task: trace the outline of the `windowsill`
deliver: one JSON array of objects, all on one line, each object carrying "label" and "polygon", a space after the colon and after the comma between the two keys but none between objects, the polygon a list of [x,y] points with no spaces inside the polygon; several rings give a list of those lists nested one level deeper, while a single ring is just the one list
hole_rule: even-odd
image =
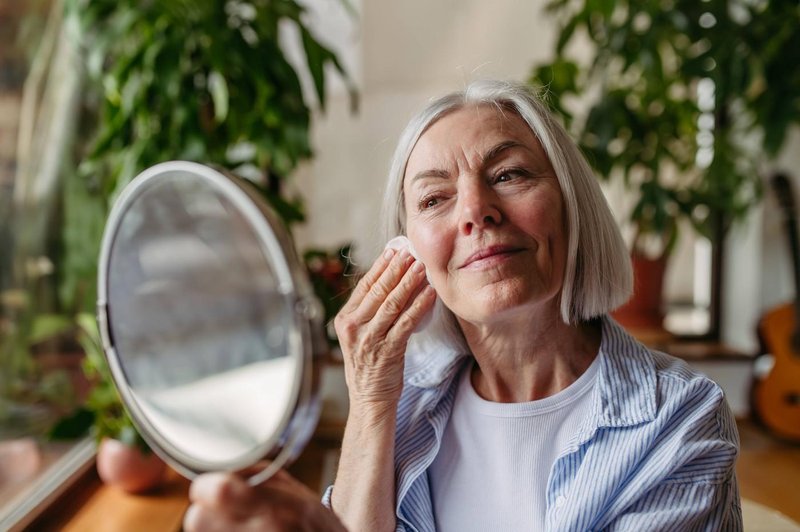
[{"label": "windowsill", "polygon": [[75,442],[63,443],[45,443],[41,445],[42,465],[38,473],[26,480],[4,487],[0,484],[0,530],[21,530],[29,524],[51,504],[63,494],[94,464],[95,444],[90,437]]}]

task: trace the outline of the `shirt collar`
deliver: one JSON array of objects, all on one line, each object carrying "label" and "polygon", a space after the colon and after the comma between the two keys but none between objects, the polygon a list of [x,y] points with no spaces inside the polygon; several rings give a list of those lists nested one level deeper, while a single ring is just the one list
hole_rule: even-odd
[{"label": "shirt collar", "polygon": [[656,370],[654,361],[648,349],[636,340],[609,316],[603,316],[602,321],[602,339],[598,355],[600,364],[597,377],[597,385],[593,401],[592,412],[577,437],[578,443],[590,439],[599,428],[610,427],[628,427],[652,421],[656,415]]}]

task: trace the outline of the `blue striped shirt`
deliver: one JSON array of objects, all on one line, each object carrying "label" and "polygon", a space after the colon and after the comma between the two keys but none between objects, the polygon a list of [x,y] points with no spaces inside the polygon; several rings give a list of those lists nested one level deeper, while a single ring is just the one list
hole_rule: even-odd
[{"label": "blue striped shirt", "polygon": [[[546,531],[626,530],[637,531],[742,530],[741,509],[734,468],[739,446],[735,421],[718,385],[677,359],[643,347],[610,318],[603,318],[597,387],[593,391],[591,414],[555,460],[549,476],[546,498]],[[397,531],[435,531],[435,524],[427,472],[438,451],[455,398],[459,370],[466,361],[450,364],[441,375],[427,376],[424,381],[438,384],[430,386],[413,385],[407,381],[398,407],[395,457]],[[329,505],[331,493],[330,487],[322,500]],[[491,490],[492,486],[475,486],[475,490]]]}]

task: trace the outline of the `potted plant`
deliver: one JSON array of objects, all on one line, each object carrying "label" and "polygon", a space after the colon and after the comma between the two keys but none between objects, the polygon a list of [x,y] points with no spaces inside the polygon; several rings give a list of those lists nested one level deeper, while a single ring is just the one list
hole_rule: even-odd
[{"label": "potted plant", "polygon": [[164,462],[153,453],[136,429],[118,394],[102,351],[102,346],[98,328],[93,315],[81,312],[76,319],[79,330],[77,337],[85,355],[83,362],[84,373],[92,385],[83,405],[69,416],[61,419],[52,429],[50,435],[54,439],[69,439],[84,435],[88,430],[97,443],[98,449],[96,461],[98,474],[102,480],[108,484],[117,486],[128,492],[136,493],[152,489],[160,484],[166,470]]},{"label": "potted plant", "polygon": [[[716,267],[719,271],[724,237],[733,222],[741,219],[760,198],[762,174],[769,158],[781,150],[789,127],[800,122],[800,72],[791,67],[800,61],[800,12],[792,2],[774,1],[753,3],[743,2],[675,0],[670,2],[609,2],[554,0],[547,5],[550,13],[561,20],[553,61],[535,66],[529,82],[547,91],[551,104],[564,118],[602,179],[620,179],[637,198],[628,218],[635,229],[631,254],[640,280],[648,266],[657,270],[647,284],[656,289],[655,312],[660,312],[660,289],[665,263],[677,240],[679,223],[686,220],[697,233],[711,239]],[[576,98],[589,107],[580,119],[574,119]],[[589,43],[579,61],[575,45],[579,40]],[[637,281],[638,292],[646,285]]]}]

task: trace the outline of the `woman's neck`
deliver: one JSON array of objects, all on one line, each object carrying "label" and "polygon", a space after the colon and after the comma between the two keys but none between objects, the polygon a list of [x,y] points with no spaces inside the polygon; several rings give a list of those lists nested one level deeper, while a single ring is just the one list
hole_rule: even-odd
[{"label": "woman's neck", "polygon": [[600,323],[596,321],[569,325],[565,324],[557,312],[550,312],[543,316],[542,313],[529,313],[521,318],[505,320],[501,323],[479,324],[460,321],[465,338],[477,362],[472,374],[472,384],[478,394],[485,399],[497,402],[526,402],[550,396],[564,389],[577,380],[589,366],[598,353],[601,337]]}]

